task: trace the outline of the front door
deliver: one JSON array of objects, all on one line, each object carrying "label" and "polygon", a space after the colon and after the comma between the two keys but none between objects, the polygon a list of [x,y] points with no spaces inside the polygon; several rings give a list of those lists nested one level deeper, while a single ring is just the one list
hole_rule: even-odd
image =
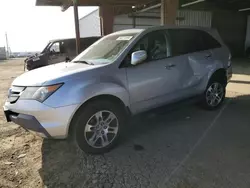
[{"label": "front door", "polygon": [[175,66],[174,58],[169,58],[170,53],[169,46],[168,38],[166,32],[161,31],[157,31],[148,34],[139,41],[132,50],[130,54],[133,52],[140,50],[145,50],[148,56],[147,60],[143,63],[135,66],[130,66],[126,68],[127,74],[128,83],[128,87],[130,95],[130,100],[131,108],[133,113],[137,113],[143,111],[172,102],[178,98],[178,93],[176,92],[178,89],[178,82],[180,75],[178,71]]},{"label": "front door", "polygon": [[48,64],[53,64],[61,62],[64,62],[66,57],[65,56],[64,42],[60,41],[56,42],[54,42],[51,46],[49,51],[49,55]]}]

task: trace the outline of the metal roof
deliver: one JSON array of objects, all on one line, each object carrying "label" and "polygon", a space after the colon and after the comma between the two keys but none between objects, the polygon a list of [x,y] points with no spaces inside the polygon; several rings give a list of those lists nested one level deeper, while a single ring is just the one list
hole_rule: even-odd
[{"label": "metal roof", "polygon": [[[228,9],[233,10],[239,10],[243,9],[250,8],[250,0],[208,0],[208,2],[214,3],[220,8]],[[189,1],[191,0],[187,0]]]},{"label": "metal roof", "polygon": [[[98,6],[105,5],[126,6],[130,6],[130,7],[138,5],[150,5],[160,3],[160,0],[77,0],[79,6]],[[250,8],[250,0],[178,0],[180,1],[180,5],[192,3],[196,4],[196,2],[200,2],[201,5],[203,1],[204,2],[213,4],[216,6],[225,9],[238,10],[243,9]],[[74,0],[36,0],[36,5],[39,6],[60,6],[64,7],[71,6],[73,1]]]},{"label": "metal roof", "polygon": [[[247,14],[250,14],[250,0],[179,0],[180,9],[181,8],[196,10],[224,10],[241,11]],[[139,11],[143,9],[147,9],[147,7],[155,6],[156,5],[160,5],[161,0],[75,0],[78,1],[78,6],[93,6],[112,5],[114,8],[114,12],[116,15],[135,12]],[[74,0],[36,0],[36,5],[39,6],[61,6],[62,10],[63,11],[67,10],[69,7],[73,5],[73,1],[76,1]],[[134,6],[133,8],[131,7]]]}]

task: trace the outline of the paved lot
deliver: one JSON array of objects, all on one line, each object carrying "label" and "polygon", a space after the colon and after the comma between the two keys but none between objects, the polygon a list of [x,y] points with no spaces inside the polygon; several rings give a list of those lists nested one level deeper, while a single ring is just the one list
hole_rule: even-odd
[{"label": "paved lot", "polygon": [[[250,62],[238,61],[241,65],[235,67],[235,74],[233,80],[228,86],[227,99],[224,106],[220,110],[212,112],[202,110],[194,105],[186,105],[181,108],[177,108],[172,111],[164,109],[156,113],[144,114],[134,118],[127,131],[127,135],[119,146],[106,155],[87,155],[75,149],[65,141],[43,140],[10,123],[6,123],[0,110],[0,187],[45,187],[74,187],[91,187],[110,188],[136,187],[198,188],[238,188],[250,187],[250,149],[250,118],[249,114],[250,98]],[[8,87],[14,77],[22,72],[22,65],[19,60],[0,63],[0,104],[2,105]],[[19,158],[21,154],[26,154],[26,156]],[[14,162],[12,164],[6,162]]]}]

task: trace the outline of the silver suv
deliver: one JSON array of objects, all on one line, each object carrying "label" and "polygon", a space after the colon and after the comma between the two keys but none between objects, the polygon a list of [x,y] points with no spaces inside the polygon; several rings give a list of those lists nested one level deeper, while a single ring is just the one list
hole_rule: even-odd
[{"label": "silver suv", "polygon": [[102,153],[111,149],[116,143],[121,134],[129,116],[161,106],[195,97],[206,108],[210,110],[218,108],[222,103],[225,97],[225,88],[232,75],[231,60],[230,52],[220,38],[216,31],[202,28],[178,27],[155,27],[145,30],[134,29],[117,32],[109,35],[99,40],[79,55],[71,62],[52,65],[27,72],[15,79],[9,91],[7,100],[4,107],[7,120],[20,125],[26,129],[37,132],[44,137],[63,139],[69,137],[84,151],[90,153]]}]

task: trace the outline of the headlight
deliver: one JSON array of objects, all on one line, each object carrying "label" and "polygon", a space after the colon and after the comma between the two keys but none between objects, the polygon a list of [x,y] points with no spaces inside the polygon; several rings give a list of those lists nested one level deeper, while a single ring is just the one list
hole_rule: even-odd
[{"label": "headlight", "polygon": [[58,84],[56,85],[47,86],[39,87],[27,87],[23,92],[20,97],[20,99],[33,99],[38,101],[43,102],[58,89],[62,86],[62,84]]}]

